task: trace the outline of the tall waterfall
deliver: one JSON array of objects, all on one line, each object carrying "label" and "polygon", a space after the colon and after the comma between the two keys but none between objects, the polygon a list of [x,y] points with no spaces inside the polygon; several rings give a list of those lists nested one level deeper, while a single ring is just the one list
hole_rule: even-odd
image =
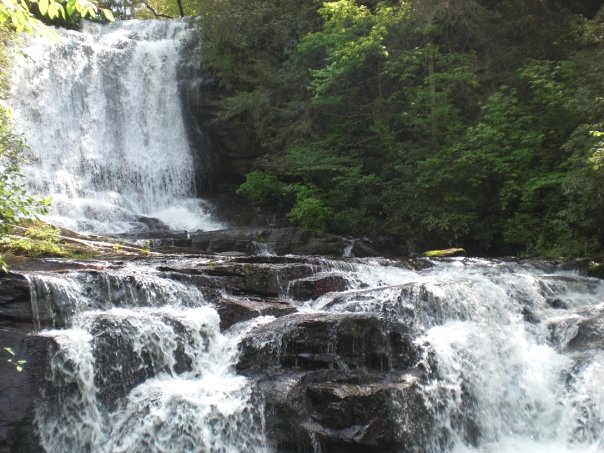
[{"label": "tall waterfall", "polygon": [[150,226],[186,230],[213,230],[221,226],[210,217],[207,203],[195,197],[195,158],[187,140],[178,91],[177,71],[182,43],[194,32],[184,21],[128,21],[104,26],[86,24],[83,32],[56,30],[55,39],[29,39],[14,73],[12,99],[16,128],[25,138],[31,149],[29,163],[24,169],[31,193],[52,197],[53,206],[49,221],[78,230],[106,233],[143,231]]}]

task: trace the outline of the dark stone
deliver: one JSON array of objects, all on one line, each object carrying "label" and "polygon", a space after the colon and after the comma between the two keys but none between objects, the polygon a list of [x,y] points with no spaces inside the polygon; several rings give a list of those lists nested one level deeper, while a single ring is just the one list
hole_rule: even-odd
[{"label": "dark stone", "polygon": [[567,350],[574,352],[582,352],[592,350],[604,350],[604,309],[587,313],[581,313],[587,318],[580,322],[577,327],[578,329],[576,335],[567,343]]},{"label": "dark stone", "polygon": [[394,374],[372,373],[361,370],[324,370],[307,372],[286,372],[260,383],[260,389],[265,399],[265,420],[269,443],[275,451],[315,451],[312,443],[320,445],[322,451],[335,452],[364,452],[369,451],[392,452],[419,452],[425,444],[431,423],[430,415],[423,402],[422,393],[413,374]]},{"label": "dark stone", "polygon": [[[34,414],[33,405],[34,400],[31,382],[32,367],[36,366],[35,359],[35,354],[28,350],[26,342],[26,334],[23,330],[3,327],[0,331],[0,451],[21,452],[34,452],[41,451],[33,423]],[[15,365],[18,360],[26,360],[21,373],[17,370]],[[8,352],[3,348],[9,348],[14,352],[14,356]],[[14,363],[8,363],[9,358]]]},{"label": "dark stone", "polygon": [[558,309],[567,309],[568,305],[560,299],[555,298],[553,299],[547,299],[546,302],[551,308]]},{"label": "dark stone", "polygon": [[[34,368],[38,366],[36,353],[28,348],[27,335],[34,330],[33,316],[28,282],[26,278],[14,273],[7,274],[0,271],[0,452],[11,452],[20,453],[41,451],[38,438],[33,426],[33,388],[31,382],[32,375]],[[17,371],[17,365],[23,366],[23,371]],[[17,364],[21,360],[25,360],[25,364]]]},{"label": "dark stone", "polygon": [[312,278],[296,280],[290,283],[288,293],[291,297],[297,300],[306,300],[315,299],[329,292],[334,292],[345,291],[349,285],[347,279],[341,275],[329,275],[325,276],[319,276]]},{"label": "dark stone", "polygon": [[213,302],[217,309],[220,319],[220,324],[221,330],[227,329],[237,323],[249,320],[255,317],[268,315],[272,316],[279,317],[295,312],[296,310],[292,305],[287,302],[276,299],[262,299],[253,297],[241,298],[229,297],[231,298],[219,298]]},{"label": "dark stone", "polygon": [[[257,227],[244,227],[214,231],[194,232],[168,236],[159,234],[140,234],[135,237],[140,241],[151,241],[153,248],[169,251],[173,249],[216,254],[237,252],[252,255],[257,255],[267,251],[279,255],[289,254],[304,255],[317,255],[337,257],[342,257],[351,244],[351,240],[337,235],[327,234],[319,236],[308,230],[292,227],[275,228]],[[370,252],[371,247],[367,245],[359,256],[379,256],[379,251]]]},{"label": "dark stone", "polygon": [[525,307],[522,311],[523,319],[527,322],[534,324],[540,323],[540,319],[529,309]]},{"label": "dark stone", "polygon": [[30,324],[33,322],[33,318],[28,281],[24,276],[13,273],[6,274],[2,273],[0,276],[0,325],[9,325],[13,323],[23,323]]},{"label": "dark stone", "polygon": [[280,265],[265,264],[252,264],[232,262],[208,266],[204,267],[204,272],[208,275],[216,278],[214,285],[218,285],[233,294],[248,294],[266,297],[276,297],[287,292],[287,285],[289,281],[309,276],[314,273],[313,267],[303,263],[296,263]]},{"label": "dark stone", "polygon": [[271,367],[312,370],[317,369],[366,369],[384,371],[395,369],[406,369],[414,365],[417,358],[417,348],[403,326],[387,322],[372,315],[348,313],[344,314],[294,314],[286,316],[253,330],[241,344],[241,354],[237,367],[241,371],[265,370]]},{"label": "dark stone", "polygon": [[190,335],[185,326],[178,321],[164,316],[158,318],[156,322],[174,330],[177,334],[177,343],[173,358],[175,363],[172,371],[161,357],[173,351],[165,351],[155,350],[145,345],[140,349],[136,349],[134,343],[141,340],[141,333],[133,323],[126,317],[115,317],[111,315],[97,316],[91,327],[90,331],[94,338],[93,346],[95,361],[95,383],[98,389],[97,397],[100,403],[112,410],[116,408],[120,399],[125,397],[131,389],[161,372],[169,372],[180,373],[191,370],[191,358],[185,354],[185,345],[190,339]]}]

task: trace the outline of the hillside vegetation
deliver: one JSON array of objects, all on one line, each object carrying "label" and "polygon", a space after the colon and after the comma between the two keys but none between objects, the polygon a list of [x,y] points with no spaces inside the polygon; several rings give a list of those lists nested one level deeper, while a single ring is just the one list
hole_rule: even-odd
[{"label": "hillside vegetation", "polygon": [[462,245],[472,252],[499,254],[583,255],[601,253],[604,242],[604,40],[602,1],[507,0],[321,1],[307,0],[207,0],[202,3],[203,63],[221,85],[218,120],[239,123],[257,147],[249,155],[262,152],[238,192],[284,213],[293,222],[315,230],[357,235],[380,234],[412,238],[422,246]]}]

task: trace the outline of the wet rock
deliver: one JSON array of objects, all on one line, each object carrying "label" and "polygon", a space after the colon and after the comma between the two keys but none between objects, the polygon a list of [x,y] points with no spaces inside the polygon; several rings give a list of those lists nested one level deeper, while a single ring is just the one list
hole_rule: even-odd
[{"label": "wet rock", "polygon": [[[28,349],[26,341],[27,337],[24,331],[14,328],[8,328],[2,327],[0,333],[0,452],[37,452],[41,450],[34,426],[34,388],[31,382],[33,368],[39,365],[36,361],[36,353]],[[18,371],[15,365],[20,359],[27,362],[22,365],[23,371]],[[14,351],[14,356],[6,351],[7,347]],[[9,363],[9,358],[14,363]]]},{"label": "wet rock", "polygon": [[316,451],[313,447],[319,444],[323,451],[336,452],[395,451],[418,452],[425,443],[431,420],[415,376],[411,374],[385,374],[360,371],[323,370],[303,373],[285,373],[262,383],[261,388],[265,398],[268,440],[275,451]]},{"label": "wet rock", "polygon": [[[154,248],[173,248],[205,253],[217,254],[238,252],[251,255],[269,252],[278,255],[290,254],[303,255],[317,255],[337,257],[342,257],[347,250],[355,249],[350,239],[335,235],[327,234],[318,236],[311,231],[295,227],[273,228],[250,227],[201,232],[192,232],[170,236],[150,234],[141,234],[135,238],[140,241],[150,241]],[[380,252],[374,249],[364,241],[358,241],[357,252],[359,256],[381,256]]]},{"label": "wet rock", "polygon": [[277,299],[263,299],[251,297],[243,298],[229,297],[231,298],[219,298],[213,302],[217,309],[220,319],[220,326],[221,330],[227,329],[233,325],[259,316],[269,316],[281,317],[292,313],[296,311],[295,307],[285,301]]},{"label": "wet rock", "polygon": [[21,323],[32,324],[33,318],[29,288],[29,284],[27,280],[24,276],[13,273],[6,274],[2,273],[0,275],[0,325],[9,325],[12,323]]},{"label": "wet rock", "polygon": [[405,328],[368,314],[320,314],[292,314],[255,329],[241,344],[241,355],[236,368],[243,371],[265,370],[270,367],[277,367],[297,369],[365,369],[376,370],[405,369],[416,363],[417,349]]},{"label": "wet rock", "polygon": [[558,309],[567,309],[568,305],[560,299],[558,298],[551,298],[546,300],[546,302],[551,308]]},{"label": "wet rock", "polygon": [[[131,389],[161,372],[178,373],[191,370],[191,358],[185,353],[185,346],[190,340],[191,334],[187,331],[186,327],[176,320],[166,317],[160,317],[152,322],[158,325],[158,329],[142,332],[140,326],[125,317],[115,317],[111,315],[104,315],[96,318],[91,325],[90,331],[94,338],[93,347],[95,362],[95,384],[98,388],[97,399],[109,409],[115,409],[120,399],[128,395]],[[166,338],[175,337],[176,344],[167,344],[162,348],[163,344],[157,341],[162,332],[173,330],[178,335],[167,335]],[[148,336],[150,341],[144,341]]]},{"label": "wet rock", "polygon": [[249,294],[266,297],[277,297],[286,292],[288,281],[305,277],[312,275],[314,271],[313,267],[303,263],[279,265],[258,265],[243,263],[227,263],[205,267],[206,274],[217,278],[215,283],[233,294]]},{"label": "wet rock", "polygon": [[[37,364],[36,360],[37,354],[29,349],[27,343],[27,335],[34,330],[32,310],[28,283],[26,277],[13,273],[6,274],[0,271],[0,452],[36,452],[41,451],[38,439],[33,426],[33,389],[31,383],[32,371]],[[17,361],[25,360],[21,372],[17,368]]]},{"label": "wet rock", "polygon": [[573,352],[582,352],[592,350],[604,350],[604,310],[600,310],[583,314],[587,317],[578,323],[575,336],[567,343],[567,350]]},{"label": "wet rock", "polygon": [[531,310],[525,307],[522,311],[523,319],[527,322],[534,324],[539,324],[540,320],[535,313]]},{"label": "wet rock", "polygon": [[288,294],[293,298],[297,300],[306,300],[315,299],[329,292],[337,292],[344,291],[349,288],[348,280],[341,275],[328,275],[326,276],[317,276],[312,278],[296,280],[290,283],[288,290]]}]

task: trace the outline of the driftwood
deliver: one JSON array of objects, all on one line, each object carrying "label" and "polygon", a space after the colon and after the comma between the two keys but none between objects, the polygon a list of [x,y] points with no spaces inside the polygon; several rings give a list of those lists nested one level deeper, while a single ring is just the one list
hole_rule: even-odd
[{"label": "driftwood", "polygon": [[447,257],[463,255],[467,252],[462,248],[449,248],[451,249],[433,250],[427,251],[422,255],[429,257]]}]

